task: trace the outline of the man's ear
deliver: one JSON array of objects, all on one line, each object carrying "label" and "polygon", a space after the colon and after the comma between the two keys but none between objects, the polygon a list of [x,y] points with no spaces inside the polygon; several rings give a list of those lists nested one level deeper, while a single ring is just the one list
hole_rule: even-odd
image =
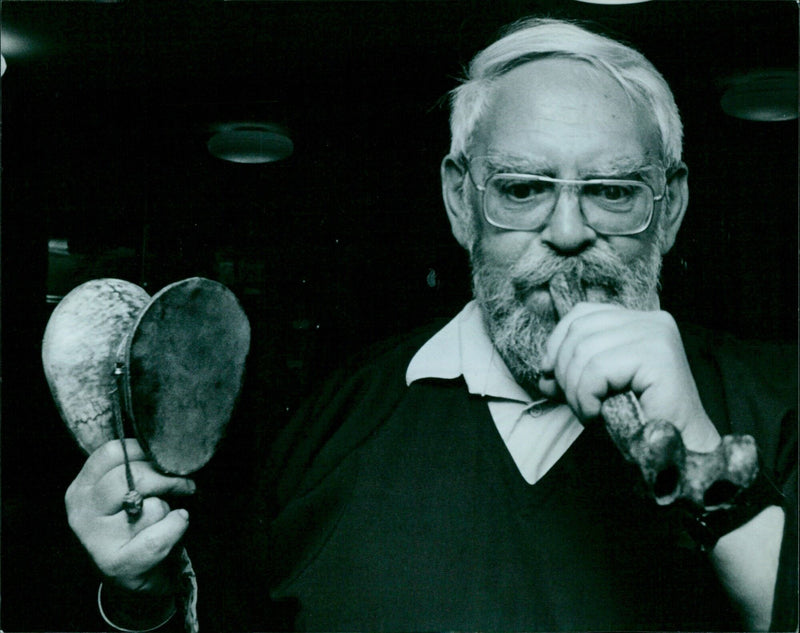
[{"label": "man's ear", "polygon": [[660,243],[662,255],[667,253],[673,246],[687,208],[689,199],[688,186],[688,168],[683,162],[668,175],[666,199],[661,206],[661,212],[663,216],[660,220],[661,239]]},{"label": "man's ear", "polygon": [[471,252],[475,236],[475,224],[473,216],[473,212],[465,191],[466,167],[458,157],[451,154],[443,159],[440,170],[441,176],[443,198],[454,237],[462,247]]}]

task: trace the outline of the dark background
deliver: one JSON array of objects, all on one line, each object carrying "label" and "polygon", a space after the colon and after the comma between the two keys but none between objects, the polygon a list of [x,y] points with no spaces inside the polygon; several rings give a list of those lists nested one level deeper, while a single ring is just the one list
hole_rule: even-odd
[{"label": "dark background", "polygon": [[[84,460],[58,419],[40,369],[40,340],[55,297],[87,279],[112,276],[128,279],[153,292],[174,280],[200,275],[224,281],[237,293],[252,323],[254,339],[245,392],[216,465],[234,483],[260,448],[284,422],[301,397],[341,360],[377,340],[456,312],[469,299],[468,262],[451,236],[440,198],[438,168],[449,142],[445,96],[473,54],[492,40],[500,26],[530,13],[590,19],[636,45],[657,65],[672,86],[685,123],[685,159],[690,169],[691,206],[674,250],[665,261],[663,305],[680,318],[749,338],[795,341],[797,322],[797,121],[753,122],[728,117],[720,108],[721,82],[733,73],[768,67],[797,68],[797,7],[793,1],[657,2],[607,8],[570,1],[242,2],[143,1],[105,2],[4,2],[0,6],[7,70],[2,79],[2,624],[4,631],[69,629],[82,606],[59,604],[59,583],[79,586],[91,606],[95,586],[89,566],[66,556],[72,543],[63,514],[62,494]],[[204,147],[214,123],[247,119],[277,121],[290,128],[296,152],[284,162],[264,165],[229,164],[211,157]],[[27,53],[7,51],[4,39],[12,32],[36,43]],[[50,239],[68,240],[69,256],[48,252]]]}]

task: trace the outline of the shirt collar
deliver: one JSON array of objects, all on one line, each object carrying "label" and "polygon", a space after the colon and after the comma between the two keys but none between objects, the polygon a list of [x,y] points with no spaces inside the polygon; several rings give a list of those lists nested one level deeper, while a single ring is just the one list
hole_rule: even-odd
[{"label": "shirt collar", "polygon": [[532,399],[516,382],[491,341],[479,307],[474,300],[464,307],[460,313],[421,347],[409,363],[406,374],[406,381],[409,385],[415,381],[426,378],[454,379],[463,375],[470,393],[478,395],[530,403]]}]

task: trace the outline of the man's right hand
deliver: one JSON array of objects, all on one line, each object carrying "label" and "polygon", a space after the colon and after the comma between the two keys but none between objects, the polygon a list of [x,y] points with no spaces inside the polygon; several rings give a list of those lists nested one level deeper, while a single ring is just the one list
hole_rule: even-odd
[{"label": "man's right hand", "polygon": [[144,496],[143,511],[137,521],[130,522],[121,502],[128,489],[122,445],[118,440],[108,442],[92,453],[66,492],[65,502],[69,524],[102,573],[120,587],[130,590],[148,592],[158,595],[170,591],[173,581],[164,560],[188,528],[188,513],[183,509],[174,510],[160,497],[192,494],[196,487],[190,479],[163,475],[154,469],[137,441],[133,439],[125,439],[126,446],[135,487]]}]

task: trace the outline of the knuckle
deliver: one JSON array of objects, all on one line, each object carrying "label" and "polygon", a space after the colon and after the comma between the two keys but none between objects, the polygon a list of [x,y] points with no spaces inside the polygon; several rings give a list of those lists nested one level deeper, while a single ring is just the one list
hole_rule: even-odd
[{"label": "knuckle", "polygon": [[98,447],[96,451],[90,456],[90,460],[93,456],[97,459],[115,459],[120,456],[121,448],[118,440],[110,440]]},{"label": "knuckle", "polygon": [[584,372],[583,374],[584,380],[593,380],[603,373],[603,363],[595,356],[586,357],[584,364]]},{"label": "knuckle", "polygon": [[573,350],[570,364],[579,369],[582,373],[588,370],[591,371],[598,371],[597,362],[597,355],[586,345],[577,345]]},{"label": "knuckle", "polygon": [[77,534],[79,534],[83,531],[86,520],[86,509],[81,504],[74,502],[73,497],[65,497],[65,506],[67,522],[71,530]]},{"label": "knuckle", "polygon": [[77,484],[73,481],[67,488],[64,495],[64,502],[68,512],[74,507],[74,502],[77,495]]},{"label": "knuckle", "polygon": [[568,325],[566,329],[566,334],[565,338],[577,336],[580,331],[580,319],[575,318]]}]

